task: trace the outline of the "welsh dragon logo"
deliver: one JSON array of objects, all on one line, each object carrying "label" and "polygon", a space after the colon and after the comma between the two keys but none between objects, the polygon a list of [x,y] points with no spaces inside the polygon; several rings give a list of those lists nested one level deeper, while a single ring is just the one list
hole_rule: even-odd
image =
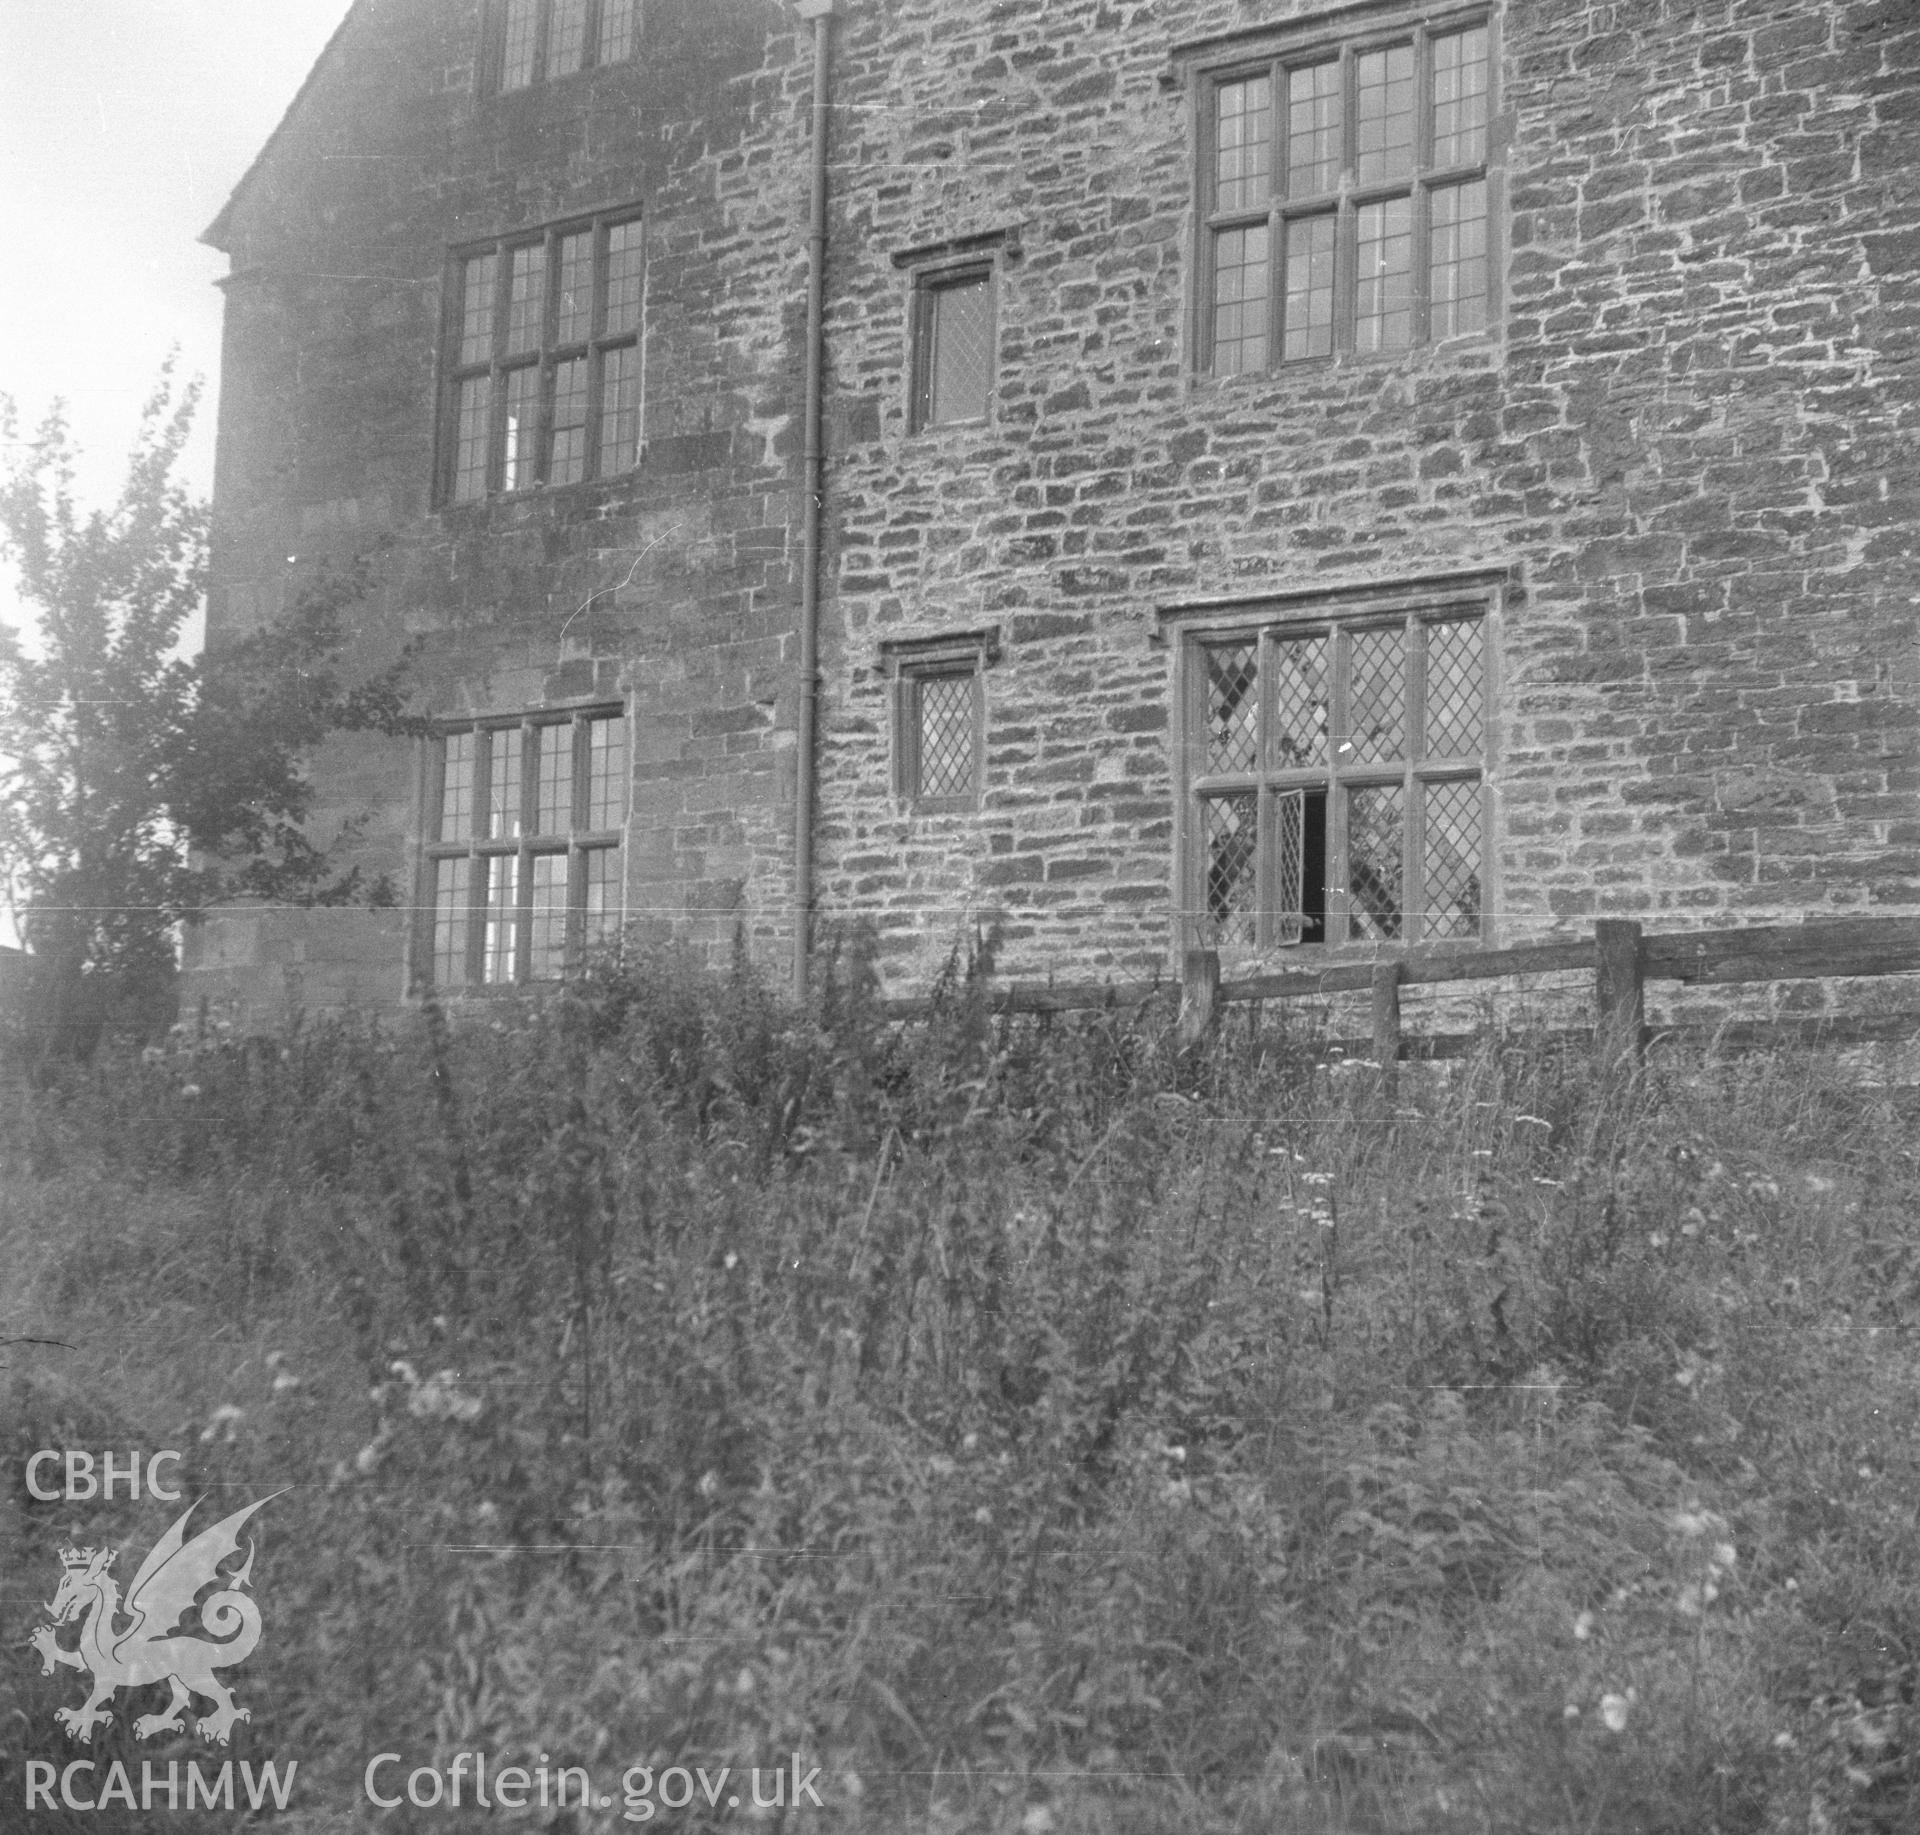
[{"label": "welsh dragon logo", "polygon": [[[116,1691],[166,1681],[172,1690],[166,1710],[136,1718],[133,1732],[142,1739],[185,1730],[184,1714],[194,1696],[214,1703],[213,1712],[198,1716],[198,1736],[225,1745],[235,1722],[252,1718],[213,1673],[243,1662],[259,1642],[262,1618],[255,1602],[246,1592],[255,1552],[249,1539],[245,1561],[235,1572],[219,1571],[239,1550],[239,1531],[271,1497],[259,1500],[185,1540],[186,1525],[198,1503],[190,1504],[147,1554],[129,1587],[123,1604],[111,1570],[116,1550],[68,1547],[61,1551],[62,1575],[54,1600],[45,1607],[53,1623],[39,1627],[30,1639],[50,1676],[57,1665],[91,1673],[93,1690],[83,1706],[55,1710],[70,1738],[89,1743],[95,1727],[114,1719],[109,1702]],[[199,1603],[199,1624],[211,1637],[180,1633],[180,1619],[210,1585],[219,1588]],[[77,1649],[61,1647],[56,1627],[81,1620]]]}]

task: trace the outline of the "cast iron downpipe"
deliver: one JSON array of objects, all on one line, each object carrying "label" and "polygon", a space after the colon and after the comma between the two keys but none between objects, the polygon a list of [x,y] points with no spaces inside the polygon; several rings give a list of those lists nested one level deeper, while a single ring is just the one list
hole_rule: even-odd
[{"label": "cast iron downpipe", "polygon": [[794,819],[794,894],[793,987],[796,1000],[804,1002],[808,996],[813,904],[814,825],[821,555],[824,514],[823,394],[825,353],[824,310],[826,276],[830,33],[836,0],[798,0],[797,13],[813,23],[814,58],[803,460],[805,494],[800,619],[800,696],[796,741],[796,785]]}]

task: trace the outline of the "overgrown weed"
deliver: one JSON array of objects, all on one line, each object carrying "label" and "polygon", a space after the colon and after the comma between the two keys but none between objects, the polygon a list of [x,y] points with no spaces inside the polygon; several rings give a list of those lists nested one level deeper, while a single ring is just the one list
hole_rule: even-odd
[{"label": "overgrown weed", "polygon": [[[14,1098],[5,1117],[7,1333],[64,1339],[16,1365],[10,1448],[183,1445],[189,1488],[297,1486],[262,1525],[267,1640],[249,1668],[251,1752],[298,1751],[316,1798],[351,1804],[370,1752],[555,1754],[555,1763],[752,1766],[798,1750],[824,1766],[837,1829],[1495,1831],[1893,1829],[1920,1810],[1910,1749],[1920,1636],[1919,1460],[1912,1447],[1915,1160],[1899,1115],[1816,1056],[1668,1056],[1606,1082],[1583,1053],[1505,1036],[1449,1071],[1341,1064],[1277,1020],[1182,1055],[1163,1011],[1011,1023],[991,1012],[983,963],[956,960],[927,1019],[886,1022],[866,962],[847,950],[804,1015],[779,1003],[744,965],[711,979],[669,953],[602,970],[540,1004],[300,1026],[274,1042],[202,1036]],[[34,1506],[16,1481],[5,1516],[8,1561],[43,1570],[58,1535],[139,1536],[127,1506]],[[11,1756],[42,1743],[61,1684],[19,1672],[7,1682]]]}]

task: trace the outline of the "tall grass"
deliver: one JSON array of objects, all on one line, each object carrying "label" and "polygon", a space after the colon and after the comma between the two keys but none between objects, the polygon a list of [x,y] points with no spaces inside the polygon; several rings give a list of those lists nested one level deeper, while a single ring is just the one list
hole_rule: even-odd
[{"label": "tall grass", "polygon": [[[662,954],[496,1015],[302,1026],[273,1042],[200,1039],[11,1097],[3,1126],[7,1335],[64,1341],[12,1349],[7,1550],[6,1644],[20,1650],[59,1540],[151,1539],[153,1507],[31,1504],[17,1468],[36,1446],[185,1446],[190,1490],[295,1488],[259,1518],[265,1641],[242,1673],[238,1753],[299,1755],[311,1829],[405,1825],[360,1805],[359,1768],[383,1749],[443,1768],[462,1749],[598,1767],[819,1763],[833,1830],[1756,1832],[1920,1827],[1911,1695],[1920,1651],[1914,1146],[1898,1094],[1855,1087],[1819,1057],[1675,1058],[1606,1082],[1585,1057],[1498,1038],[1447,1077],[1406,1069],[1398,1095],[1277,1027],[1183,1056],[1154,1016],[1005,1023],[957,968],[927,1021],[889,1026],[856,956],[801,1015],[740,970],[716,981]],[[0,1674],[7,1791],[24,1756],[56,1756],[51,1711],[75,1686],[22,1660]],[[95,1757],[143,1757],[122,1716]]]}]

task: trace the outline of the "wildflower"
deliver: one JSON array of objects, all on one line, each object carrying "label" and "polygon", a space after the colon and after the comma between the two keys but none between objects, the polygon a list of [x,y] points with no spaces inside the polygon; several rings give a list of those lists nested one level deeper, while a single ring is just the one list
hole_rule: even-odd
[{"label": "wildflower", "polygon": [[983,1505],[974,1512],[973,1520],[976,1525],[983,1527],[990,1527],[993,1521],[992,1512]]},{"label": "wildflower", "polygon": [[1679,1533],[1689,1537],[1696,1537],[1705,1533],[1709,1525],[1707,1517],[1696,1509],[1677,1512],[1671,1520],[1671,1527]]},{"label": "wildflower", "polygon": [[1047,1835],[1055,1828],[1055,1820],[1051,1811],[1045,1805],[1036,1805],[1026,1810],[1020,1825],[1021,1835]]},{"label": "wildflower", "polygon": [[1583,1611],[1578,1614],[1574,1623],[1573,1634],[1577,1641],[1586,1641],[1591,1637],[1595,1623],[1594,1614],[1590,1611]]},{"label": "wildflower", "polygon": [[1775,1735],[1772,1741],[1774,1749],[1784,1751],[1792,1749],[1797,1743],[1792,1733],[1784,1731]]},{"label": "wildflower", "polygon": [[238,1422],[243,1418],[243,1411],[235,1405],[227,1404],[217,1407],[211,1414],[207,1425],[199,1436],[202,1443],[211,1443],[223,1429],[225,1439],[230,1443],[235,1439]]},{"label": "wildflower", "polygon": [[737,1253],[729,1251],[724,1258],[723,1266],[726,1271],[731,1272],[737,1267],[739,1259]]},{"label": "wildflower", "polygon": [[1711,1563],[1714,1568],[1729,1571],[1737,1564],[1737,1551],[1733,1543],[1724,1541],[1715,1544],[1711,1557]]},{"label": "wildflower", "polygon": [[484,1405],[480,1397],[464,1393],[457,1386],[457,1371],[441,1370],[428,1381],[413,1388],[408,1398],[408,1412],[419,1418],[438,1418],[469,1422],[477,1419],[483,1411]]},{"label": "wildflower", "polygon": [[1580,1717],[1581,1711],[1578,1705],[1573,1703],[1568,1703],[1563,1709],[1563,1720],[1574,1721]]},{"label": "wildflower", "polygon": [[1627,1723],[1629,1707],[1627,1698],[1619,1694],[1610,1692],[1601,1696],[1600,1711],[1603,1722],[1609,1731],[1616,1733],[1624,1732]]},{"label": "wildflower", "polygon": [[275,1375],[272,1386],[274,1392],[279,1393],[299,1388],[302,1381],[294,1372],[282,1370]]},{"label": "wildflower", "polygon": [[743,1698],[751,1695],[755,1688],[755,1676],[749,1667],[743,1666],[737,1675],[734,1686],[734,1694]]},{"label": "wildflower", "polygon": [[716,1471],[710,1469],[701,1476],[696,1488],[702,1498],[711,1499],[718,1493],[720,1480]]},{"label": "wildflower", "polygon": [[190,1083],[182,1086],[179,1092],[182,1098],[190,1100],[200,1097],[203,1089],[197,1084]]},{"label": "wildflower", "polygon": [[957,1468],[954,1460],[943,1455],[934,1455],[928,1460],[929,1469],[937,1476],[944,1477],[951,1476]]},{"label": "wildflower", "polygon": [[377,1443],[369,1443],[355,1456],[354,1465],[357,1472],[363,1476],[370,1475],[379,1463],[381,1451]]},{"label": "wildflower", "polygon": [[979,1442],[979,1435],[974,1432],[969,1432],[963,1437],[962,1444],[963,1451],[971,1452],[977,1449]]}]

